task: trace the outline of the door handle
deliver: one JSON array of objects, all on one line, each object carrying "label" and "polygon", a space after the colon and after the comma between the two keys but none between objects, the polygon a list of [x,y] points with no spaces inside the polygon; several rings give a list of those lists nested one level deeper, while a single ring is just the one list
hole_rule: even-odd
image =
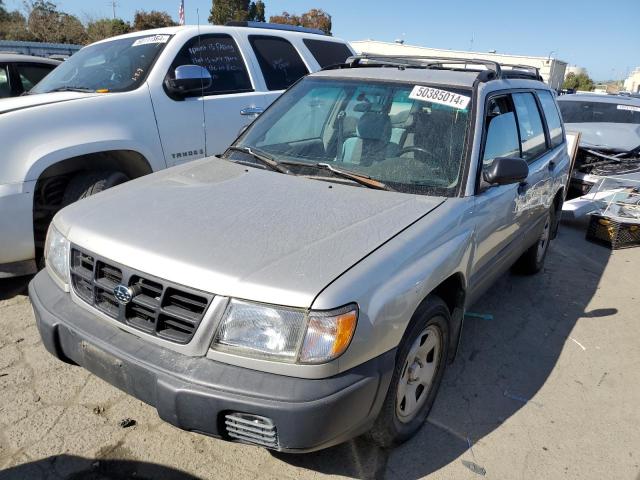
[{"label": "door handle", "polygon": [[244,116],[258,115],[262,113],[263,113],[264,109],[260,107],[245,107],[240,110],[240,114]]},{"label": "door handle", "polygon": [[547,166],[549,171],[553,171],[555,169],[556,163],[553,161],[549,161],[548,165]]},{"label": "door handle", "polygon": [[524,194],[527,191],[528,187],[529,184],[526,182],[522,182],[518,185],[518,189],[517,190],[520,195]]}]

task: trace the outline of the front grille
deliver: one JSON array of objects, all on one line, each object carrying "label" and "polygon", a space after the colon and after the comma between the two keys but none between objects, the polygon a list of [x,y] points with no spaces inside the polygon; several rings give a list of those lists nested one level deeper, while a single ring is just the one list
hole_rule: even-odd
[{"label": "front grille", "polygon": [[[209,294],[182,286],[139,272],[80,249],[74,246],[71,251],[71,282],[75,293],[84,301],[103,313],[123,323],[150,334],[178,343],[188,343],[195,333],[213,297]],[[128,286],[133,295],[131,301],[123,305],[117,299],[113,291],[119,285]]]},{"label": "front grille", "polygon": [[279,444],[276,427],[271,419],[255,415],[234,412],[230,414],[225,415],[225,426],[227,434],[234,439],[271,448],[278,448]]}]

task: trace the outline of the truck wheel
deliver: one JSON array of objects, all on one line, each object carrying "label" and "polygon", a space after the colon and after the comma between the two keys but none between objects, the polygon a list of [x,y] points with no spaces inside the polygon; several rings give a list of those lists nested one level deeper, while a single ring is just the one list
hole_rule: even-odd
[{"label": "truck wheel", "polygon": [[387,448],[406,441],[422,426],[434,402],[445,368],[448,353],[450,312],[447,306],[439,297],[431,296],[421,306],[416,313],[399,346],[396,358],[396,363],[389,389],[378,417],[368,435],[379,446]]},{"label": "truck wheel", "polygon": [[63,197],[62,206],[66,206],[74,202],[130,180],[124,173],[117,171],[90,171],[80,173],[74,176],[69,182],[67,186]]},{"label": "truck wheel", "polygon": [[526,274],[534,274],[538,272],[542,269],[548,250],[550,242],[552,238],[554,228],[557,228],[555,219],[556,215],[554,208],[552,207],[547,214],[545,220],[543,229],[537,241],[523,253],[514,266],[516,271]]}]

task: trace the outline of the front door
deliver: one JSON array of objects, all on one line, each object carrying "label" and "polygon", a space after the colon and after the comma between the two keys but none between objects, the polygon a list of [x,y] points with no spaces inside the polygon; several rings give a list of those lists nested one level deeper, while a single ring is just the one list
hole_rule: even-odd
[{"label": "front door", "polygon": [[[474,215],[476,219],[476,243],[470,279],[471,293],[471,301],[475,300],[496,278],[510,266],[520,253],[521,247],[521,234],[527,223],[526,212],[523,208],[523,201],[526,194],[526,186],[517,184],[495,186],[481,185],[475,200]],[[496,157],[520,157],[520,147],[514,106],[510,95],[500,95],[489,100],[487,104],[487,112],[484,122],[485,136],[483,152],[482,169],[488,168]]]},{"label": "front door", "polygon": [[178,53],[167,74],[168,79],[172,77],[176,68],[181,65],[198,65],[207,69],[212,76],[212,83],[208,88],[179,97],[172,97],[165,88],[157,88],[151,92],[160,134],[168,166],[174,165],[195,159],[222,153],[237,136],[242,127],[250,122],[265,106],[262,92],[256,92],[243,55],[235,39],[229,34],[206,34],[188,40]]}]

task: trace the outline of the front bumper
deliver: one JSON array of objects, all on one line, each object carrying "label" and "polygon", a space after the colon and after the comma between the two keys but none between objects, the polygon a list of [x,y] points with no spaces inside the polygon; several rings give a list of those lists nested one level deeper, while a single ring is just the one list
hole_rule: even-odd
[{"label": "front bumper", "polygon": [[225,415],[236,412],[266,417],[272,421],[277,431],[277,445],[271,448],[282,451],[297,452],[313,451],[340,443],[368,430],[377,416],[387,391],[395,361],[395,349],[339,375],[323,379],[303,379],[262,372],[225,364],[202,357],[189,357],[155,345],[106,323],[73,303],[69,296],[56,286],[47,271],[38,274],[29,285],[29,292],[41,338],[48,351],[61,360],[80,365],[113,385],[156,408],[162,419],[182,429],[230,440],[225,424]]}]

